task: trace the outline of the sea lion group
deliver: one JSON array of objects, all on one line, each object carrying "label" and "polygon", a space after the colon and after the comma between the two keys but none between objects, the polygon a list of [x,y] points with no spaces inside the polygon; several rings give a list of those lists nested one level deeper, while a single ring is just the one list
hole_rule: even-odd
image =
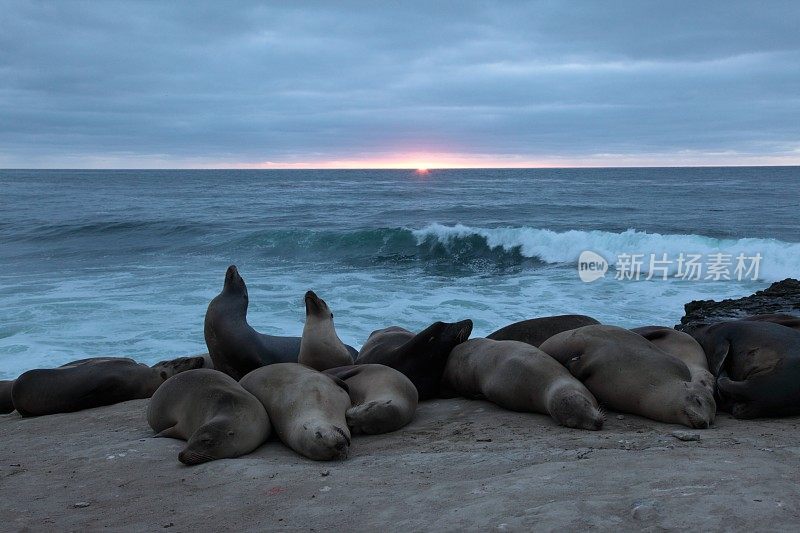
[{"label": "sea lion group", "polygon": [[658,325],[629,329],[603,324],[585,315],[564,315],[532,319],[508,325],[483,338],[471,338],[472,321],[436,322],[416,334],[396,325],[373,331],[359,352],[339,340],[328,304],[311,290],[304,295],[306,319],[301,337],[278,337],[259,333],[247,323],[248,290],[235,265],[227,269],[222,292],[209,303],[203,328],[209,354],[161,362],[150,367],[125,358],[88,358],[53,369],[30,370],[13,381],[0,381],[0,410],[30,416],[72,411],[151,396],[146,419],[158,436],[188,441],[177,459],[189,465],[251,453],[273,434],[296,453],[314,460],[343,459],[352,447],[352,435],[394,432],[412,421],[419,401],[456,395],[487,400],[507,409],[549,415],[556,423],[569,428],[600,431],[605,419],[604,408],[699,429],[710,427],[719,408],[738,418],[800,415],[800,318],[789,315],[762,315],[694,328],[689,334]]}]

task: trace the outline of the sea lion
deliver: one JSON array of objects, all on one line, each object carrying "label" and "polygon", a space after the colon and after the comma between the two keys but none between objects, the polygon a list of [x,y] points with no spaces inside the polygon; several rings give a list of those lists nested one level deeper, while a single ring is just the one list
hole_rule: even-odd
[{"label": "sea lion", "polygon": [[758,315],[754,315],[748,316],[738,320],[747,321],[764,321],[779,324],[796,330],[800,330],[800,317],[787,314],[760,314]]},{"label": "sea lion", "polygon": [[[185,357],[179,357],[176,359],[170,359],[156,363],[153,367],[154,368],[159,365],[177,365],[184,360],[188,360],[192,362],[192,369],[197,368],[214,368],[214,361],[211,360],[211,356],[206,352],[193,355],[188,355]],[[199,366],[197,366],[197,358],[203,359],[203,363]]]},{"label": "sea lion", "polygon": [[251,452],[266,441],[270,432],[270,422],[262,403],[228,375],[212,369],[201,368],[180,373],[166,380],[150,400],[147,411],[147,420],[152,429],[157,432],[157,437],[169,437],[188,441],[186,446],[178,455],[179,461],[187,465],[194,465],[217,459],[237,457]]},{"label": "sea lion", "polygon": [[[36,369],[23,373],[15,382],[12,389],[13,402],[18,412],[23,416],[36,416],[81,410],[136,399],[149,398],[163,382],[181,369],[192,369],[191,361],[185,361],[178,365],[165,364],[152,368],[128,358],[100,357],[74,361],[53,369]],[[197,360],[202,358],[186,358]]]},{"label": "sea lion", "polygon": [[353,356],[337,335],[333,323],[333,314],[324,300],[320,298],[312,291],[308,291],[305,295],[304,299],[306,310],[306,319],[299,352],[298,362],[320,371],[353,364]]},{"label": "sea lion", "polygon": [[646,326],[630,329],[634,332],[642,336],[660,349],[681,360],[687,365],[692,375],[692,380],[707,388],[713,395],[715,387],[715,378],[709,371],[705,353],[702,347],[691,335],[668,327],[660,326]]},{"label": "sea lion", "polygon": [[162,370],[166,371],[169,376],[173,376],[186,371],[203,368],[213,368],[213,364],[207,354],[197,354],[199,355],[181,357],[169,360],[161,361],[151,366],[153,369],[161,371]]},{"label": "sea lion", "polygon": [[454,323],[436,322],[416,335],[403,328],[394,326],[372,332],[360,351],[355,364],[383,364],[400,371],[409,378],[418,390],[419,400],[425,400],[437,396],[448,355],[454,347],[467,339],[471,333],[473,325],[470,319]]},{"label": "sea lion", "polygon": [[12,398],[12,390],[14,382],[13,380],[0,380],[0,414],[5,414],[13,412],[15,409]]},{"label": "sea lion", "polygon": [[[247,310],[249,301],[246,284],[234,264],[227,269],[222,292],[211,301],[206,312],[204,324],[204,334],[209,353],[215,368],[237,379],[241,379],[248,372],[265,365],[281,362],[297,362],[301,343],[301,337],[277,336],[265,335],[254,330],[247,322]],[[347,347],[353,357],[357,352],[351,347]]]},{"label": "sea lion", "polygon": [[402,373],[388,366],[377,364],[361,364],[328,369],[325,373],[338,377],[347,384],[352,405],[346,412],[346,420],[353,433],[376,434],[391,432],[402,428],[413,420],[418,401],[418,392],[413,383]]},{"label": "sea lion", "polygon": [[556,360],[539,349],[527,343],[516,341],[497,341],[489,339],[475,338],[460,344],[453,349],[447,362],[443,378],[443,386],[469,398],[484,398],[502,407],[510,410],[548,414],[559,424],[567,427],[591,430],[600,430],[604,421],[604,416],[592,394]]},{"label": "sea lion", "polygon": [[744,419],[764,417],[790,416],[800,414],[800,331],[767,321],[731,321],[704,327],[692,333],[703,348],[707,357],[710,371],[717,377],[717,386],[723,409],[728,410],[734,417]]},{"label": "sea lion", "polygon": [[511,340],[524,342],[538,348],[545,340],[558,333],[588,325],[600,324],[600,322],[588,316],[582,315],[569,315],[563,315],[543,317],[526,320],[510,324],[490,334],[486,338],[493,340]]},{"label": "sea lion", "polygon": [[694,428],[708,428],[714,419],[716,408],[712,394],[700,384],[692,382],[691,372],[684,362],[660,349],[637,333],[619,327],[600,325],[591,325],[557,334],[543,343],[540,349],[560,362],[594,394],[598,401],[613,410],[641,415],[661,422],[682,424]]},{"label": "sea lion", "polygon": [[351,404],[346,385],[336,377],[322,373],[297,363],[277,363],[259,368],[247,374],[240,382],[244,388],[259,399],[266,409],[276,433],[282,442],[298,453],[313,460],[346,459],[351,440],[345,414]]}]

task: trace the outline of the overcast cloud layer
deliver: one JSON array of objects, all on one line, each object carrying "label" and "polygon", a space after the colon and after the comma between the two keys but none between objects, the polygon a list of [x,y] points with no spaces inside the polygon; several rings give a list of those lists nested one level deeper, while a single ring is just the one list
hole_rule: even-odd
[{"label": "overcast cloud layer", "polygon": [[21,2],[0,0],[0,167],[143,167],[341,164],[403,160],[409,154],[432,154],[431,159],[497,164],[800,164],[800,2],[437,2],[293,3],[197,2]]}]

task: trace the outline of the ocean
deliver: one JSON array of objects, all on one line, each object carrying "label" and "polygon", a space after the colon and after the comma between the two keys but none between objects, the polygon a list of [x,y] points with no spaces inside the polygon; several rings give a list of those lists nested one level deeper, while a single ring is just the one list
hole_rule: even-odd
[{"label": "ocean", "polygon": [[[542,315],[581,313],[623,327],[677,323],[690,300],[742,297],[783,278],[800,276],[800,167],[752,167],[744,168],[534,169],[406,170],[0,170],[0,378],[12,378],[27,369],[56,366],[78,358],[106,355],[129,356],[147,363],[205,351],[203,320],[207,304],[221,289],[227,265],[236,263],[249,288],[249,323],[264,334],[301,335],[304,318],[303,293],[313,288],[334,310],[336,329],[344,342],[360,347],[372,330],[395,324],[416,331],[437,320],[473,319],[473,336],[482,336],[511,322]],[[608,271],[602,276],[602,261],[578,261],[584,251],[593,252],[607,263]],[[578,266],[598,272],[596,281],[583,282]],[[693,256],[702,269],[691,273],[680,260]]]}]

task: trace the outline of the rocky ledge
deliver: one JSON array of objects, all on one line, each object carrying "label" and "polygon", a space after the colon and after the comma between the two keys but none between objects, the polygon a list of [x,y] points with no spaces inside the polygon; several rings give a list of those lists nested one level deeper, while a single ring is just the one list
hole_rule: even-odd
[{"label": "rocky ledge", "polygon": [[717,302],[713,300],[698,300],[685,304],[685,314],[675,329],[685,331],[703,325],[760,314],[783,314],[796,315],[800,314],[800,280],[787,278],[749,296],[737,299],[728,299]]}]

